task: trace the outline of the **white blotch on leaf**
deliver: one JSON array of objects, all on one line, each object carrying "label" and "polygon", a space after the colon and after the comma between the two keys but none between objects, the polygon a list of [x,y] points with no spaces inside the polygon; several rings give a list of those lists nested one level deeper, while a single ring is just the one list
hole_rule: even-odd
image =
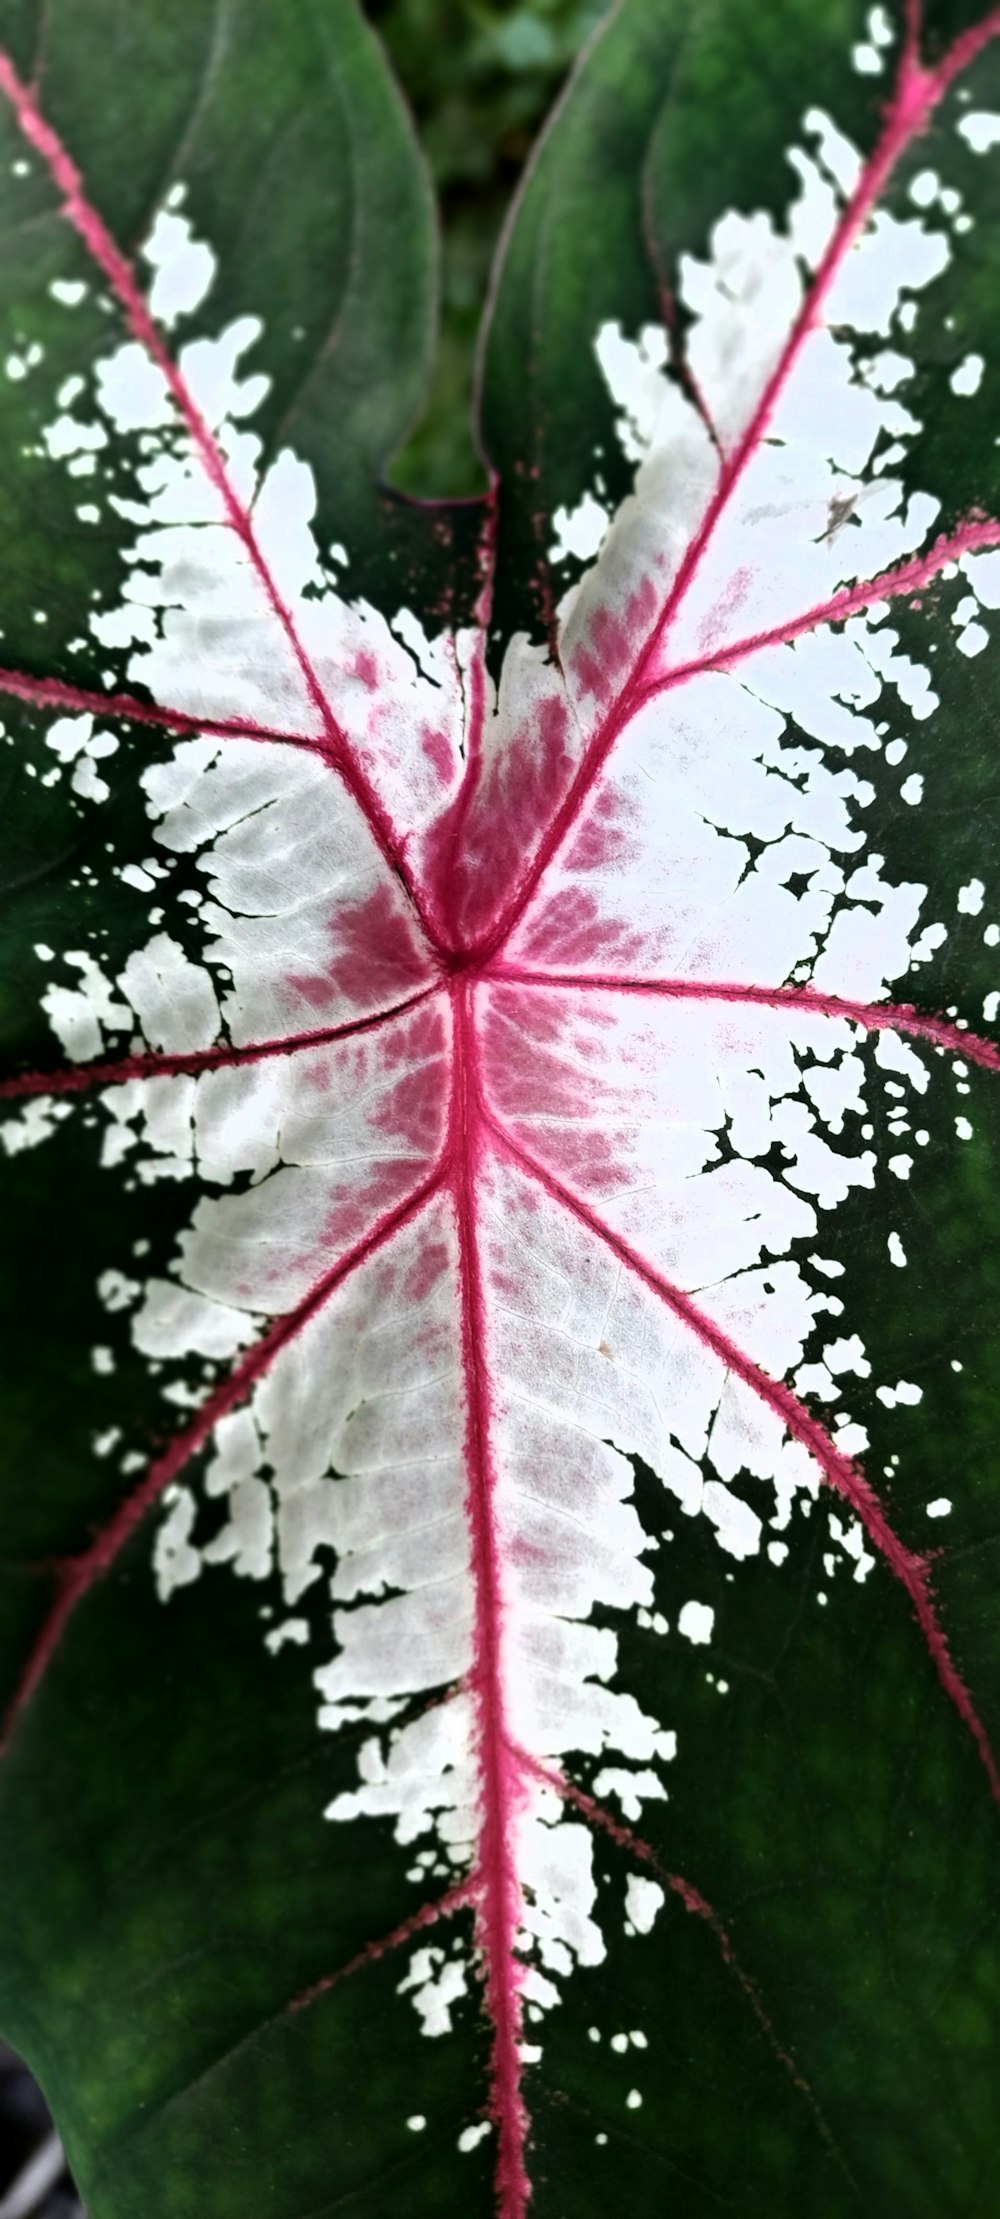
[{"label": "white blotch on leaf", "polygon": [[876,1388],[876,1395],[886,1408],[892,1409],[898,1405],[917,1405],[922,1400],[923,1391],[917,1384],[900,1379],[893,1388],[883,1385]]},{"label": "white blotch on leaf", "polygon": [[970,111],[958,119],[957,130],[975,153],[986,153],[1000,143],[1000,115],[982,111]]},{"label": "white blotch on leaf", "polygon": [[209,248],[195,239],[189,218],[169,207],[159,211],[142,251],[143,257],[155,273],[148,301],[150,312],[159,323],[170,328],[181,314],[190,313],[202,304],[211,286],[216,266],[215,259]]},{"label": "white blotch on leaf", "polygon": [[951,389],[957,396],[970,397],[979,390],[985,366],[985,358],[977,353],[969,353],[952,373],[949,381]]},{"label": "white blotch on leaf", "polygon": [[607,531],[610,520],[609,511],[588,491],[573,511],[560,506],[553,514],[553,525],[556,536],[550,548],[550,560],[560,562],[572,557],[587,561],[597,554]]},{"label": "white blotch on leaf", "polygon": [[666,1900],[663,1888],[656,1882],[648,1879],[643,1875],[630,1874],[626,1882],[625,1905],[626,1917],[638,1934],[645,1934],[651,1931],[656,1919]]},{"label": "white blotch on leaf", "polygon": [[157,1534],[154,1550],[154,1571],[158,1595],[161,1602],[166,1602],[177,1589],[189,1584],[198,1578],[201,1570],[201,1559],[190,1539],[195,1522],[197,1506],[193,1493],[188,1487],[174,1486],[165,1493],[166,1514]]},{"label": "white blotch on leaf", "polygon": [[697,1645],[710,1643],[714,1625],[714,1611],[710,1606],[691,1600],[683,1605],[678,1618],[678,1631],[690,1642]]},{"label": "white blotch on leaf", "polygon": [[410,1994],[421,2019],[424,2033],[435,2038],[451,2031],[451,2012],[455,2004],[468,1992],[465,1966],[454,1958],[445,1960],[445,1953],[434,1945],[416,1950],[404,1979],[398,1984],[397,1994]]}]

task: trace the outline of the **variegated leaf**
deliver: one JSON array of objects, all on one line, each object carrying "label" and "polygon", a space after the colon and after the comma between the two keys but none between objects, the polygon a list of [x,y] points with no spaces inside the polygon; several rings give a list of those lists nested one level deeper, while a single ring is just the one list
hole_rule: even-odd
[{"label": "variegated leaf", "polygon": [[5,0],[0,85],[5,470],[0,673],[9,761],[3,1142],[13,1271],[0,1651],[9,1699],[0,1804],[8,1916],[0,2010],[51,2091],[94,2217],[490,2211],[582,2219],[626,2193],[640,2210],[943,2214],[987,2208],[997,2149],[989,2054],[997,2020],[995,1466],[997,876],[991,633],[1000,598],[995,371],[1000,18],[977,7],[621,0],[543,142],[506,244],[484,341],[482,415],[496,482],[485,503],[421,510],[378,476],[413,413],[430,339],[432,256],[423,179],[375,44],[348,0],[64,6]]}]

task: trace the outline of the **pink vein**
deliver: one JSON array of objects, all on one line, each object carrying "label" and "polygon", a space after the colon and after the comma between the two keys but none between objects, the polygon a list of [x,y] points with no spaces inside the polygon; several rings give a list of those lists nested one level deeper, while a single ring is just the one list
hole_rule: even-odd
[{"label": "pink vein", "polygon": [[871,1031],[896,1031],[916,1037],[992,1070],[1000,1072],[1000,1049],[991,1041],[938,1016],[925,1014],[906,1004],[857,1002],[806,987],[770,986],[695,979],[652,979],[647,981],[600,973],[542,972],[498,962],[483,975],[488,982],[545,989],[599,991],[678,1000],[712,1001],[786,1009],[808,1016],[820,1016],[856,1023]]},{"label": "pink vein", "polygon": [[765,1372],[715,1322],[580,1199],[490,1118],[493,1140],[523,1171],[593,1234],[737,1377],[784,1422],[790,1434],[803,1444],[816,1461],[830,1486],[850,1504],[870,1539],[906,1591],[944,1689],[972,1735],[995,1797],[1000,1803],[1000,1768],[969,1690],[955,1664],[933,1600],[928,1560],[903,1544],[888,1521],[873,1487],[860,1467],[840,1451],[827,1431],[788,1387]]},{"label": "pink vein", "polygon": [[107,692],[79,687],[64,681],[0,667],[0,691],[37,705],[88,713],[104,718],[120,717],[151,726],[193,734],[276,742],[320,754],[325,761],[329,755],[326,743],[318,737],[263,725],[249,719],[198,717],[186,711],[161,707],[124,692]]},{"label": "pink vein", "polygon": [[471,1872],[436,1900],[426,1904],[402,1921],[387,1935],[366,1945],[350,1960],[334,1972],[318,1979],[286,2005],[286,2014],[294,2015],[306,2010],[346,1979],[405,1945],[418,1934],[473,1902],[477,1892],[477,1876]]},{"label": "pink vein", "polygon": [[788,644],[825,624],[840,622],[880,601],[913,594],[935,582],[946,566],[969,554],[1000,545],[1000,521],[970,521],[957,533],[939,538],[926,554],[843,590],[799,616],[760,633],[723,645],[690,662],[672,667],[639,688],[634,707],[699,675],[729,668],[757,652],[773,646]]},{"label": "pink vein", "polygon": [[755,1982],[742,1966],[725,1925],[703,1894],[687,1879],[666,1867],[650,1844],[614,1816],[598,1800],[580,1788],[559,1769],[547,1764],[519,1746],[514,1752],[521,1766],[580,1811],[593,1828],[603,1831],[631,1856],[651,1867],[665,1888],[676,1896],[688,1913],[703,1920],[710,1928],[724,1962],[738,1982],[775,2056],[806,2100],[821,2134],[842,2169],[848,2170],[812,2088],[790,2052],[781,2043]]},{"label": "pink vein", "polygon": [[455,1045],[449,1143],[459,1247],[462,1361],[466,1396],[468,1504],[476,1601],[474,1664],[471,1681],[477,1717],[481,1804],[477,1867],[480,1884],[478,1913],[488,2008],[493,2023],[492,2108],[498,2131],[497,2192],[501,2219],[522,2219],[531,2193],[524,2158],[528,2124],[521,2088],[520,2043],[521,2011],[515,1946],[520,1916],[520,1893],[511,1828],[521,1790],[506,1728],[502,1659],[503,1596],[495,1502],[496,1479],[490,1434],[491,1398],[485,1351],[487,1334],[476,1195],[484,1139],[472,986],[462,981],[453,991]]},{"label": "pink vein", "polygon": [[746,429],[722,470],[701,524],[690,543],[657,620],[646,639],[627,679],[590,740],[571,784],[513,900],[484,944],[484,954],[502,945],[526,909],[546,869],[572,829],[614,743],[639,706],[653,660],[698,571],[720,521],[748,465],[766,435],[779,400],[811,333],[821,324],[823,306],[850,251],[862,231],[899,158],[924,127],[953,80],[1000,30],[999,8],[971,33],[959,39],[935,71],[926,71],[916,58],[915,16],[912,20],[896,89],[882,136],[831,238],[788,341]]},{"label": "pink vein", "polygon": [[63,202],[63,211],[108,282],[135,336],[165,379],[209,479],[221,499],[228,522],[240,540],[287,639],[327,738],[326,755],[361,809],[387,862],[400,878],[430,938],[419,895],[406,870],[404,844],[336,718],[299,634],[295,619],[261,547],[251,515],[234,488],[223,453],[148,308],[131,265],[86,194],[83,177],[64,143],[44,116],[31,89],[20,78],[9,56],[0,50],[0,89],[10,100],[25,138],[44,161]]},{"label": "pink vein", "polygon": [[47,1672],[79,1604],[111,1568],[148,1513],[208,1441],[217,1423],[246,1398],[283,1349],[298,1335],[348,1277],[384,1247],[427,1203],[443,1184],[444,1166],[440,1164],[405,1201],[384,1214],[371,1230],[329,1269],[294,1310],[279,1319],[221,1384],[207,1398],[191,1425],[176,1437],[83,1551],[59,1565],[56,1596],[19,1678],[0,1731],[0,1759],[6,1754],[19,1718]]},{"label": "pink vein", "polygon": [[270,1058],[322,1047],[377,1030],[415,1009],[439,989],[432,984],[389,1009],[367,1017],[347,1021],[341,1025],[239,1046],[222,1045],[202,1050],[129,1054],[122,1058],[64,1067],[48,1072],[32,1071],[0,1081],[0,1100],[88,1092],[96,1088],[139,1080],[198,1074],[209,1070],[237,1067]]}]

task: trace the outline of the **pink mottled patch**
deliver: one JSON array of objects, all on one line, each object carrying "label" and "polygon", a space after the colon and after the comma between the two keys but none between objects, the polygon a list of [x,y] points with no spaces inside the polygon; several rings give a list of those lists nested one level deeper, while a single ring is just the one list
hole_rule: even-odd
[{"label": "pink mottled patch", "polygon": [[445,732],[423,724],[420,729],[420,744],[423,753],[443,783],[450,781],[454,768],[454,750],[449,736]]},{"label": "pink mottled patch", "polygon": [[291,973],[289,983],[313,1011],[321,1011],[346,998],[351,1005],[373,1007],[403,999],[433,978],[433,967],[405,908],[391,887],[380,884],[360,902],[345,905],[333,914],[328,928],[333,950],[324,973]]},{"label": "pink mottled patch", "polygon": [[451,1267],[452,1258],[444,1241],[428,1241],[406,1273],[401,1290],[405,1300],[416,1305],[426,1300]]},{"label": "pink mottled patch", "polygon": [[542,967],[569,970],[607,967],[625,972],[631,963],[639,971],[651,960],[651,936],[640,933],[633,924],[602,911],[595,896],[583,889],[568,888],[539,903],[524,939],[526,958]]},{"label": "pink mottled patch", "polygon": [[397,1154],[366,1165],[362,1176],[351,1184],[345,1183],[332,1198],[325,1217],[317,1228],[316,1251],[321,1254],[351,1245],[361,1238],[369,1225],[396,1207],[410,1193],[425,1171],[425,1163]]},{"label": "pink mottled patch", "polygon": [[465,789],[443,815],[428,837],[426,866],[443,922],[442,928],[455,947],[466,946],[487,932],[510,897],[538,841],[539,830],[568,789],[573,768],[569,745],[570,715],[563,694],[554,692],[541,703],[530,723],[508,741],[502,754],[486,752],[470,761]]},{"label": "pink mottled patch", "polygon": [[635,662],[637,650],[655,622],[659,611],[657,590],[651,578],[646,577],[628,598],[621,613],[599,607],[592,617],[587,635],[573,653],[573,670],[582,692],[600,702],[607,702],[620,687]]},{"label": "pink mottled patch", "polygon": [[586,1024],[571,997],[497,989],[481,1025],[483,1083],[490,1106],[505,1129],[524,1137],[591,1194],[620,1188],[631,1180],[626,1133],[615,1126],[618,1105],[613,1073],[608,1077],[600,1014],[588,1008]]},{"label": "pink mottled patch", "polygon": [[599,790],[566,851],[566,864],[573,871],[600,871],[625,861],[633,850],[627,831],[628,818],[635,813],[632,806],[620,789],[609,783]]}]

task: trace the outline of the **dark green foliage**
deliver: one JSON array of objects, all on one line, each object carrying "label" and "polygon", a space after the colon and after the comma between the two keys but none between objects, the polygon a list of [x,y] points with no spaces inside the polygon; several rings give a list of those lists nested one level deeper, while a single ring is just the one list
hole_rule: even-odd
[{"label": "dark green foliage", "polygon": [[462,495],[479,489],[485,480],[471,430],[471,404],[475,347],[492,261],[507,208],[534,139],[573,59],[604,13],[602,0],[507,0],[501,5],[477,4],[477,0],[366,0],[366,12],[379,29],[414,112],[439,198],[443,231],[440,347],[429,399],[418,428],[392,468],[393,482],[418,495]]}]

